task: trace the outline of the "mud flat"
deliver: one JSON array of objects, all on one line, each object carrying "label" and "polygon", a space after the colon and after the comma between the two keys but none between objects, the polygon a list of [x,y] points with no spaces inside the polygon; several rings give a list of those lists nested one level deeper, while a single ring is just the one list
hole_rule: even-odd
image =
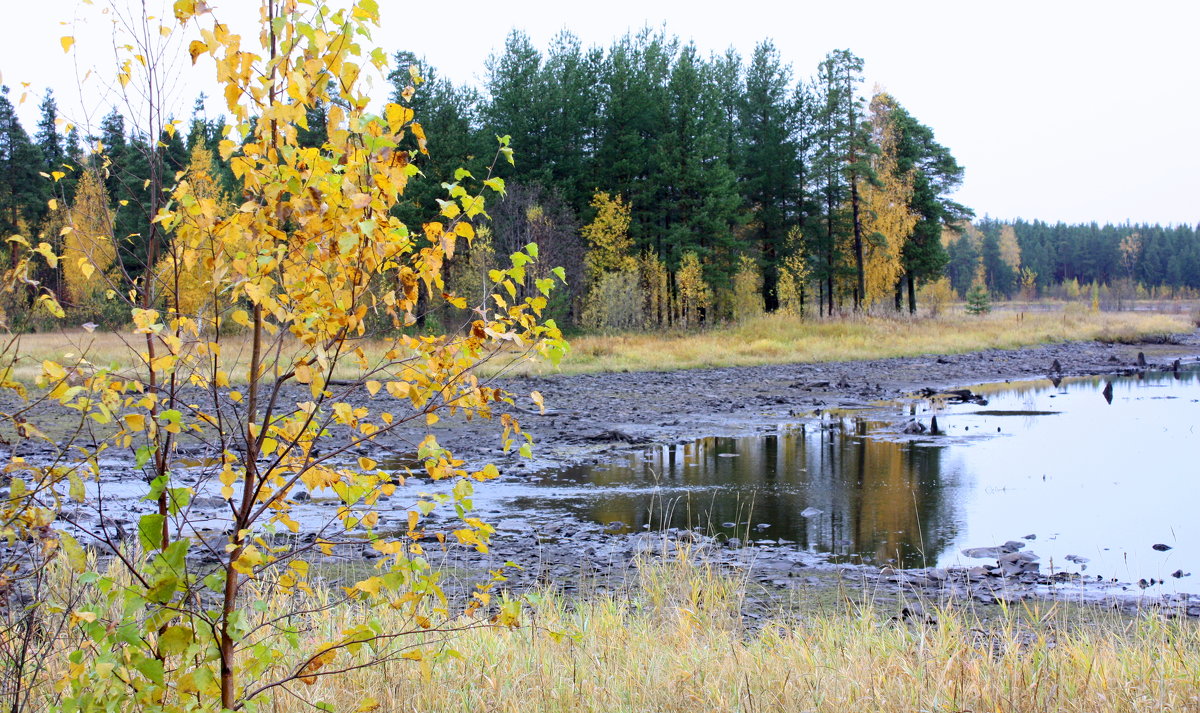
[{"label": "mud flat", "polygon": [[[1200,359],[1200,332],[1180,336],[1170,344],[1117,345],[1100,343],[1070,343],[1020,349],[868,361],[521,378],[495,382],[517,396],[515,413],[536,442],[533,460],[519,458],[501,451],[497,422],[444,419],[431,429],[441,443],[473,466],[493,461],[503,472],[499,481],[483,485],[476,500],[481,517],[497,527],[492,550],[487,556],[451,547],[433,557],[450,570],[468,575],[511,561],[521,566],[509,571],[514,589],[548,582],[570,589],[610,590],[623,585],[641,560],[686,554],[735,572],[755,587],[750,610],[764,610],[772,600],[800,591],[852,584],[896,596],[969,600],[985,604],[1039,597],[1111,602],[1129,608],[1156,606],[1174,615],[1200,616],[1200,597],[1187,594],[1153,594],[1135,584],[1096,580],[1077,573],[1042,571],[1030,566],[1006,566],[1001,554],[968,567],[906,569],[830,562],[830,557],[774,541],[752,543],[687,529],[631,533],[600,523],[554,517],[549,513],[513,507],[506,494],[569,464],[604,462],[651,446],[677,444],[703,437],[755,435],[812,422],[826,412],[869,410],[885,402],[987,382],[1105,374],[1130,374],[1142,369],[1169,369],[1177,358],[1186,368]],[[106,461],[105,510],[101,514],[90,504],[65,513],[66,526],[94,530],[102,524],[136,532],[136,518],[148,504],[136,499],[143,485],[129,463],[117,456]],[[362,454],[401,469],[427,429],[392,432],[378,442],[346,452],[347,460]],[[402,522],[416,492],[437,486],[414,477],[383,506],[381,523]],[[225,503],[201,488],[188,515],[193,524],[210,521],[216,535]],[[313,497],[296,509],[307,536],[329,521],[333,506]],[[336,580],[339,565],[353,570],[369,562],[369,550],[360,561],[329,562],[329,577]],[[539,414],[525,395],[534,390],[542,392],[547,410]],[[183,448],[200,463],[206,455],[196,446]],[[430,530],[441,523],[435,515]]]}]

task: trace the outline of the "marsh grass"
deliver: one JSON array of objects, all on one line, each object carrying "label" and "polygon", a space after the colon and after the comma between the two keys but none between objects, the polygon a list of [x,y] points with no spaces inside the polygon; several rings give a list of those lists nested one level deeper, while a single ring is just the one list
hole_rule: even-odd
[{"label": "marsh grass", "polygon": [[[654,371],[726,366],[746,366],[785,363],[863,360],[928,354],[954,354],[993,348],[1008,349],[1054,342],[1092,340],[1119,343],[1168,340],[1171,335],[1194,330],[1192,315],[1151,312],[1092,312],[1075,304],[1056,311],[997,311],[985,316],[949,315],[927,318],[861,316],[827,320],[804,320],[788,315],[766,315],[740,324],[703,330],[672,332],[642,332],[614,335],[582,335],[571,339],[571,350],[558,367],[513,354],[495,353],[481,368],[480,374],[591,373],[609,371]],[[71,330],[58,333],[27,334],[20,338],[14,376],[29,383],[39,374],[43,359],[53,359],[71,365],[82,355],[93,365],[114,366],[119,373],[136,367],[141,345],[120,334]],[[222,366],[236,379],[239,365],[248,364],[248,342],[244,336],[223,337]],[[392,346],[388,341],[364,339],[361,345],[372,364]],[[360,376],[348,362],[333,378],[350,379]]]},{"label": "marsh grass", "polygon": [[631,334],[607,336],[583,336],[572,339],[572,351],[562,367],[567,372],[665,370],[707,367],[876,359],[927,354],[954,354],[993,348],[1008,349],[1046,343],[1087,340],[1114,342],[1160,341],[1193,328],[1184,314],[1094,312],[1070,307],[1056,312],[994,312],[985,316],[948,315],[937,318],[912,319],[901,317],[848,317],[835,320],[803,320],[785,315],[768,315],[738,325],[696,332]]},{"label": "marsh grass", "polygon": [[[457,622],[464,630],[450,636],[434,632],[414,635],[413,644],[425,643],[428,654],[418,659],[394,661],[275,691],[263,708],[278,713],[309,711],[317,700],[329,702],[334,710],[559,712],[856,711],[897,713],[909,711],[1100,711],[1200,711],[1200,629],[1193,621],[1165,619],[1152,613],[1130,618],[1100,608],[1034,603],[976,609],[925,602],[921,617],[902,616],[910,601],[885,601],[853,585],[819,608],[785,600],[760,619],[745,616],[748,577],[717,568],[683,546],[666,556],[643,559],[630,573],[629,586],[621,591],[580,598],[549,587],[527,596],[521,625],[511,629],[480,619]],[[378,616],[385,631],[412,628],[412,619],[390,609],[366,613],[355,605],[342,605],[299,616],[302,641],[352,628],[366,616]],[[69,634],[57,642],[59,654],[50,656],[49,680],[60,674],[66,655],[82,643]],[[314,604],[328,603],[334,591],[317,589]],[[285,605],[264,595],[270,608]],[[347,657],[338,663],[351,666],[358,660]]]},{"label": "marsh grass", "polygon": [[[629,592],[582,599],[545,591],[530,597],[523,627],[472,629],[448,643],[455,653],[435,666],[390,665],[323,682],[302,694],[310,700],[324,699],[351,710],[369,695],[388,711],[679,711],[1013,711],[1122,711],[1197,710],[1200,705],[1200,636],[1194,622],[1165,620],[1151,615],[1130,619],[1091,608],[1081,609],[1050,604],[1016,605],[983,613],[967,607],[927,605],[925,620],[907,620],[860,590],[845,595],[841,605],[816,611],[786,608],[753,625],[742,614],[747,583],[683,554],[670,560],[643,563]],[[295,701],[275,700],[278,711],[304,710]]]}]

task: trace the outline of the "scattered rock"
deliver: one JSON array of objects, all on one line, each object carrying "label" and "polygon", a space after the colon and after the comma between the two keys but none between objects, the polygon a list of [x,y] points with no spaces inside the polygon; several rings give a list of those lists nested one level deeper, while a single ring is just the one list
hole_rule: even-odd
[{"label": "scattered rock", "polygon": [[964,556],[971,558],[999,558],[1004,555],[1014,552],[1018,549],[1010,546],[1012,540],[1003,545],[988,547],[980,547],[963,549],[961,552]]}]

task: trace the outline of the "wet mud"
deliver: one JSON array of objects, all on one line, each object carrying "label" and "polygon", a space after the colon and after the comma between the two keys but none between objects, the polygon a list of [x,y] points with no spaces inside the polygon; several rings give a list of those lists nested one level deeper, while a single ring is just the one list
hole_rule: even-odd
[{"label": "wet mud", "polygon": [[[1133,372],[1196,363],[1200,354],[1199,331],[1169,344],[1128,345],[1069,343],[1020,349],[852,362],[499,379],[494,384],[515,394],[517,406],[511,410],[536,443],[532,460],[502,451],[498,421],[445,418],[431,428],[403,428],[344,454],[348,461],[363,455],[399,469],[409,463],[426,431],[470,465],[497,464],[502,478],[480,486],[476,514],[497,528],[489,555],[453,546],[431,547],[431,560],[471,581],[474,574],[512,562],[508,586],[514,589],[550,584],[572,591],[608,591],[630,581],[638,562],[687,554],[743,577],[756,593],[749,611],[765,612],[772,600],[810,589],[851,582],[898,596],[973,601],[984,605],[1041,596],[1107,602],[1130,608],[1155,607],[1174,615],[1200,616],[1200,597],[1186,594],[1155,594],[1134,583],[1090,580],[1080,573],[1044,571],[1007,551],[988,552],[976,567],[906,569],[831,562],[830,557],[770,540],[746,541],[685,529],[640,532],[513,507],[505,492],[572,464],[603,462],[654,445],[678,444],[702,437],[762,434],[819,420],[824,413],[868,411],[880,403],[988,382]],[[64,514],[65,526],[83,532],[135,532],[137,515],[150,504],[137,500],[145,485],[127,460],[113,455],[106,463],[103,512],[92,502]],[[190,483],[199,487],[188,517],[201,530],[216,535],[228,505],[211,491],[212,480],[195,475]],[[416,492],[436,485],[416,477],[383,504],[380,523],[403,522]],[[333,502],[310,497],[297,509],[307,537],[332,519]],[[373,553],[366,549],[358,561],[327,562],[330,580],[371,562]],[[183,447],[200,472],[206,455],[200,447]],[[426,528],[451,527],[450,517],[436,512]],[[540,414],[526,395],[535,390],[542,394],[547,410]],[[367,402],[365,392],[353,398]]]}]

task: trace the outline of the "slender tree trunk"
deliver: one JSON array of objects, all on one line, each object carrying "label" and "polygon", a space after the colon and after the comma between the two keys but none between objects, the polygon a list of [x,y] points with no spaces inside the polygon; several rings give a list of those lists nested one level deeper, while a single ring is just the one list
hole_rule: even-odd
[{"label": "slender tree trunk", "polygon": [[915,280],[913,275],[910,272],[907,276],[907,289],[909,309],[909,314],[915,314],[917,309],[916,305],[915,288]]},{"label": "slender tree trunk", "polygon": [[778,279],[777,250],[769,237],[765,242],[763,251],[765,264],[763,271],[763,290],[762,294],[764,309],[768,314],[774,312],[779,308],[778,289]]},{"label": "slender tree trunk", "polygon": [[856,312],[862,310],[865,297],[865,276],[862,231],[860,217],[859,196],[856,175],[852,175],[850,180],[852,216],[856,270],[856,285],[854,297],[854,308]]},{"label": "slender tree trunk", "polygon": [[827,264],[826,285],[827,315],[832,318],[834,310],[834,299],[833,295],[834,285],[834,274],[836,267],[836,237],[834,229],[834,203],[831,191],[827,191],[826,199],[827,207],[827,216],[826,220],[827,232]]}]

